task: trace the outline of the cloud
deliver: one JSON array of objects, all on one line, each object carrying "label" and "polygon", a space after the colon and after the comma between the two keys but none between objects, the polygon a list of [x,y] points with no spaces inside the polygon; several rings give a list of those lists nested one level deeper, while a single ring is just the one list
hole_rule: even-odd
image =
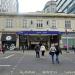
[{"label": "cloud", "polygon": [[39,11],[43,9],[47,1],[50,1],[48,0],[18,0],[19,2],[19,12],[21,13],[28,12],[32,12]]}]

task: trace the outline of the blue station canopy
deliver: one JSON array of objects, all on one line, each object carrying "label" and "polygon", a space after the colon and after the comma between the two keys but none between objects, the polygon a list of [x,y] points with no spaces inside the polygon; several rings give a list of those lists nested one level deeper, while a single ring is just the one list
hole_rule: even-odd
[{"label": "blue station canopy", "polygon": [[38,34],[51,35],[57,35],[62,33],[58,31],[17,31],[19,32],[15,32],[19,35],[31,35],[36,34],[34,35]]}]

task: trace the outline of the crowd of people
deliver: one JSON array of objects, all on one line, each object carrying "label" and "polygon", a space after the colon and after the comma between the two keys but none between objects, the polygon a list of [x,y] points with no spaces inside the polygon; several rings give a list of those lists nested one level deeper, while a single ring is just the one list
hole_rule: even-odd
[{"label": "crowd of people", "polygon": [[[52,43],[48,51],[49,51],[49,56],[51,56],[52,63],[54,64],[55,62],[59,64],[60,63],[59,58],[59,54],[61,53],[62,54],[61,48],[60,48],[58,43]],[[45,45],[43,44],[36,44],[35,49],[34,47],[36,54],[36,58],[40,58],[40,56],[43,56],[45,55],[46,49]],[[5,43],[2,47],[1,49],[0,47],[0,49],[2,52],[4,54],[6,50]],[[75,48],[73,44],[72,48],[74,51],[75,54]],[[11,49],[14,48],[16,47],[11,47]],[[23,48],[23,52],[24,54],[24,50]],[[40,55],[40,54],[41,54],[42,55]]]},{"label": "crowd of people", "polygon": [[[55,61],[54,62],[55,59],[55,55],[56,57],[56,63],[60,64],[59,63],[59,54],[61,53],[62,55],[62,52],[58,44],[57,43],[55,44],[51,44],[51,47],[49,49],[49,55],[50,55],[52,59],[52,62],[54,65]],[[44,57],[46,50],[46,49],[43,43],[41,46],[38,44],[35,46],[36,58],[40,58],[40,53],[42,57],[43,55]]]}]

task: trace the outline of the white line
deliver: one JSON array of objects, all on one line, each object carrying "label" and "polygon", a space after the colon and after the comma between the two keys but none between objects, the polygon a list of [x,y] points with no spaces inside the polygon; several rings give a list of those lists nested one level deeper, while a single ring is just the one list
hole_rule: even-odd
[{"label": "white line", "polygon": [[0,65],[0,67],[8,67],[12,65],[10,65]]},{"label": "white line", "polygon": [[6,57],[3,58],[7,59],[15,55],[16,54],[11,54],[13,55],[10,55]]}]

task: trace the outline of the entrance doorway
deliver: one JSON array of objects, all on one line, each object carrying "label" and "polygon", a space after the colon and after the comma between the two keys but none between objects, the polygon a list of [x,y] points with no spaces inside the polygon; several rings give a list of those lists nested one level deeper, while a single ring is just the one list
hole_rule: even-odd
[{"label": "entrance doorway", "polygon": [[59,45],[60,36],[58,35],[51,35],[50,38],[50,47],[51,45],[51,44],[55,43],[59,43],[57,44]]},{"label": "entrance doorway", "polygon": [[41,46],[43,43],[46,47],[47,49],[48,45],[49,37],[48,35],[30,35],[29,38],[29,48],[33,50],[35,49],[36,44],[39,44]]},{"label": "entrance doorway", "polygon": [[38,44],[41,46],[43,43],[45,46],[47,50],[51,45],[53,43],[58,43],[59,45],[59,39],[60,41],[59,35],[19,35],[19,46],[20,50],[23,49],[28,50],[26,49],[30,50],[34,50],[37,43]]},{"label": "entrance doorway", "polygon": [[22,50],[22,49],[27,50],[28,48],[28,40],[27,42],[28,38],[27,40],[27,35],[19,35],[19,49]]}]

